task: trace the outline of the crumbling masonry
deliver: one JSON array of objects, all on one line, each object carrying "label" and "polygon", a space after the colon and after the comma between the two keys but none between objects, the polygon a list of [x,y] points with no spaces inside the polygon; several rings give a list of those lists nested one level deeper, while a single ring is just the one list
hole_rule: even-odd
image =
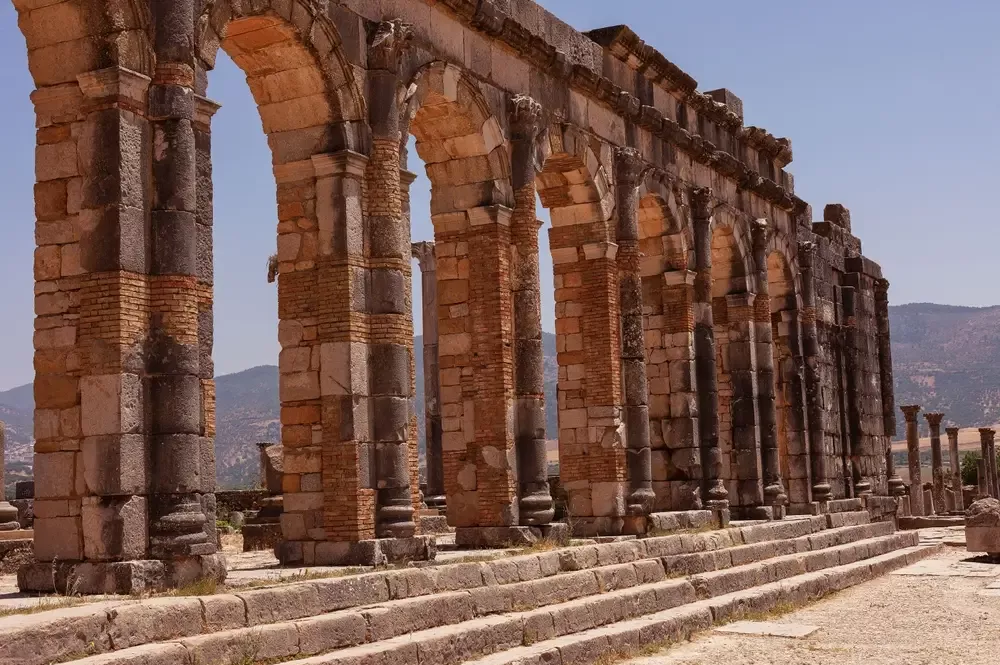
[{"label": "crumbling masonry", "polygon": [[[727,89],[699,92],[695,81],[624,26],[579,33],[529,0],[171,0],[14,0],[27,43],[37,119],[35,564],[20,571],[25,590],[128,591],[224,575],[214,535],[214,393],[212,357],[212,191],[210,74],[220,47],[245,71],[272,153],[276,189],[281,414],[284,457],[281,561],[309,565],[429,557],[434,547],[413,520],[418,506],[412,329],[408,135],[432,183],[433,255],[418,249],[425,271],[435,267],[437,398],[429,419],[435,468],[429,493],[465,542],[485,543],[546,532],[554,512],[545,467],[544,409],[558,409],[561,476],[573,529],[582,534],[643,533],[651,512],[705,508],[754,518],[821,510],[828,499],[888,492],[887,446],[894,427],[886,283],[877,264],[864,257],[846,208],[830,204],[819,223],[793,189],[790,142],[743,123],[741,101]],[[549,245],[554,269],[559,403],[543,404],[537,198],[550,213]]]}]

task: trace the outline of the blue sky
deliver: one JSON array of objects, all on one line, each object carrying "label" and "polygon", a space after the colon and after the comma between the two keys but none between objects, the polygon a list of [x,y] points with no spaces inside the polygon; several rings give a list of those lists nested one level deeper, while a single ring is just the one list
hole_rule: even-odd
[{"label": "blue sky", "polygon": [[[746,121],[792,139],[797,193],[812,204],[818,218],[825,203],[840,202],[851,208],[855,233],[862,238],[865,254],[880,262],[891,283],[892,303],[925,302],[980,306],[1000,304],[994,290],[998,218],[993,196],[1000,178],[1000,135],[995,126],[1000,97],[995,75],[1000,65],[1000,42],[994,35],[1000,20],[1000,3],[971,0],[943,4],[920,0],[841,0],[835,3],[783,0],[756,3],[722,0],[711,4],[657,0],[542,0],[541,4],[580,30],[625,23],[699,81],[700,90],[728,87],[743,99]],[[209,95],[224,106],[213,122],[216,199],[216,365],[219,375],[276,361],[276,289],[265,281],[265,260],[275,247],[275,205],[269,153],[249,91],[239,70],[224,56],[210,79]],[[25,48],[11,3],[0,1],[0,137],[5,152],[0,162],[0,192],[4,213],[0,229],[0,391],[32,379],[33,119]],[[429,186],[414,152],[410,168],[422,175],[413,188],[414,240],[430,239]],[[545,255],[546,237],[543,229],[543,308],[545,329],[552,330],[551,265]]]}]

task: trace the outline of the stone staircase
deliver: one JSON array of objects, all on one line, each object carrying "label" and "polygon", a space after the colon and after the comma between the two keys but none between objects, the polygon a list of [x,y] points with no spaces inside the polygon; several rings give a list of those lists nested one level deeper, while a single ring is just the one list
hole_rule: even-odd
[{"label": "stone staircase", "polygon": [[870,523],[867,511],[847,511],[780,521],[528,553],[489,560],[402,569],[292,583],[228,594],[105,602],[0,619],[0,665],[44,665],[71,662],[81,665],[202,665],[288,662],[300,665],[416,665],[587,664],[615,654],[628,655],[641,646],[680,639],[719,623],[799,605],[907,565],[935,551],[937,546],[919,546],[916,532],[895,533],[892,522]]}]

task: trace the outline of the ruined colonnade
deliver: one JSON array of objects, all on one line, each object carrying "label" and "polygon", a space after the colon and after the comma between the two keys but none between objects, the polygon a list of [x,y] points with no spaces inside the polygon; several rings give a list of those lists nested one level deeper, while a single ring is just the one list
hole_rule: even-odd
[{"label": "ruined colonnade", "polygon": [[[586,536],[646,532],[652,512],[701,509],[754,518],[821,510],[828,499],[888,492],[887,443],[894,430],[887,288],[878,265],[864,257],[845,208],[827,205],[821,222],[794,192],[791,142],[743,124],[742,101],[726,89],[698,92],[697,82],[623,26],[579,33],[532,2],[399,1],[386,16],[380,3],[297,0],[136,2],[112,12],[107,1],[16,2],[37,90],[36,213],[36,557],[18,578],[23,590],[135,591],[225,574],[215,541],[211,118],[218,107],[207,96],[216,54],[222,48],[247,75],[271,150],[276,189],[281,422],[284,461],[281,562],[298,565],[363,564],[433,557],[433,538],[419,534],[411,257],[418,254],[434,316],[425,317],[425,366],[437,376],[428,388],[429,492],[466,545],[500,544],[551,532],[554,507],[546,472],[545,409],[558,410],[560,474],[573,530]],[[537,200],[549,210],[556,311],[558,402],[544,404]],[[411,247],[410,188],[407,138],[412,135],[432,186],[433,247]]]}]

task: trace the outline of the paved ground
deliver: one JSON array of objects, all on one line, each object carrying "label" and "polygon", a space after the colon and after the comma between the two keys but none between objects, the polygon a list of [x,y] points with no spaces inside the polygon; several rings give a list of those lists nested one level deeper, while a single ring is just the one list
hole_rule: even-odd
[{"label": "paved ground", "polygon": [[[728,633],[712,631],[696,637],[693,641],[666,649],[658,655],[629,661],[627,665],[795,665],[835,663],[839,665],[996,665],[1000,651],[1000,565],[971,561],[976,558],[963,550],[948,548],[938,555],[789,614],[768,619],[792,632],[806,633],[809,626],[819,628],[804,637],[797,638]],[[749,631],[776,633],[773,626],[748,626]],[[952,539],[954,534],[938,534],[943,539]]]}]

